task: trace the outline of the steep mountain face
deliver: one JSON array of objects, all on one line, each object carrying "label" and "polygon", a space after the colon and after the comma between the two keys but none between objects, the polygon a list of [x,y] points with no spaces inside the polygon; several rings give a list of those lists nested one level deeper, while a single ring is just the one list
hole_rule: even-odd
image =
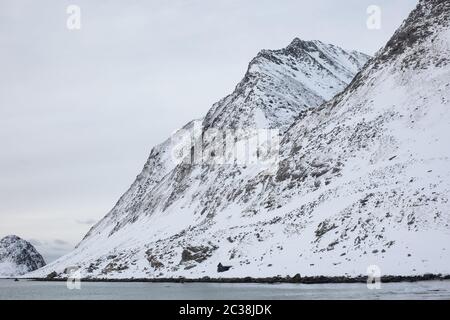
[{"label": "steep mountain face", "polygon": [[12,277],[21,275],[38,269],[45,266],[45,262],[41,255],[37,251],[30,243],[14,235],[9,235],[0,240],[0,277]]},{"label": "steep mountain face", "polygon": [[[283,138],[281,152],[282,160],[271,192],[276,200],[275,206],[296,207],[281,217],[279,224],[297,229],[301,243],[297,249],[299,256],[298,265],[303,265],[304,273],[319,274],[364,274],[368,265],[378,265],[384,274],[450,273],[450,221],[448,196],[450,187],[450,149],[446,140],[450,126],[450,29],[450,3],[442,1],[421,1],[387,44],[356,78],[344,92],[320,107],[306,111]],[[248,183],[255,185],[261,183],[261,178],[257,177]]]},{"label": "steep mountain face", "polygon": [[167,140],[152,149],[150,155],[141,172],[127,191],[119,200],[111,211],[98,223],[91,229],[85,237],[85,240],[95,233],[107,233],[110,235],[121,229],[124,225],[135,222],[141,212],[146,210],[149,204],[148,199],[151,195],[151,192],[165,176],[171,172],[182,160],[186,148],[190,147],[190,141],[198,138],[201,134],[201,126],[202,120],[193,120],[176,132]]},{"label": "steep mountain face", "polygon": [[[78,266],[85,277],[219,277],[292,275],[364,275],[368,267],[375,264],[382,274],[450,273],[450,149],[446,140],[450,128],[450,1],[422,0],[383,49],[363,69],[343,92],[320,106],[313,104],[315,93],[325,100],[331,79],[343,81],[351,76],[344,71],[357,70],[358,55],[347,53],[347,63],[336,57],[342,51],[331,46],[313,52],[322,46],[317,42],[295,41],[284,51],[262,52],[252,62],[244,79],[233,94],[213,106],[203,121],[200,132],[191,134],[195,143],[181,143],[181,148],[199,149],[204,156],[200,162],[181,161],[157,178],[158,181],[137,202],[131,197],[126,202],[138,209],[122,214],[118,209],[116,216],[127,217],[126,223],[116,224],[102,221],[87,236],[75,251],[31,275],[44,276],[55,270],[62,277],[67,266]],[[210,129],[266,128],[281,130],[277,162],[269,170],[257,161],[255,163],[228,162],[225,165],[216,160],[225,154],[217,141],[223,133],[205,134]],[[295,120],[286,120],[295,100],[299,113]],[[224,273],[217,273],[217,264],[221,263],[233,267]],[[340,63],[328,63],[326,68],[315,67],[317,61],[341,61]],[[234,137],[238,144],[250,135],[241,132]],[[350,62],[356,69],[344,68]],[[284,97],[281,104],[274,99]],[[192,159],[192,153],[183,157]]]},{"label": "steep mountain face", "polygon": [[366,55],[355,51],[349,52],[333,45],[325,44],[319,41],[303,41],[297,38],[287,47],[280,50],[263,50],[251,61],[244,78],[237,86],[234,92],[214,105],[207,114],[203,124],[205,129],[214,128],[224,129],[229,128],[235,129],[242,128],[278,129],[283,132],[292,124],[299,111],[309,107],[316,107],[327,101],[347,86],[356,74],[370,58]]}]

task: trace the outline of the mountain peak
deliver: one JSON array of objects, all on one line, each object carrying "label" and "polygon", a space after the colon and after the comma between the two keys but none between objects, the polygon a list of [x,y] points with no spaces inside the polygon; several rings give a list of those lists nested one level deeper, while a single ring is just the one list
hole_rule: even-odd
[{"label": "mountain peak", "polygon": [[217,103],[211,108],[204,120],[204,127],[227,128],[276,128],[283,131],[289,127],[300,112],[307,108],[317,106],[330,99],[348,85],[355,75],[368,60],[369,56],[362,53],[347,51],[336,46],[325,44],[319,41],[305,41],[295,38],[287,47],[275,50],[261,50],[251,62],[243,79],[237,86],[234,92]]},{"label": "mountain peak", "polygon": [[[383,63],[392,60],[410,50],[414,51],[418,55],[414,57],[410,54],[402,63],[403,67],[416,64],[423,57],[423,51],[433,46],[429,45],[434,42],[434,40],[440,36],[440,31],[448,29],[450,22],[450,1],[434,0],[421,0],[414,10],[410,14],[400,27],[377,56],[377,63]],[[425,48],[420,47],[424,44],[427,44]],[[428,63],[423,60],[421,64]]]},{"label": "mountain peak", "polygon": [[291,46],[296,46],[304,44],[305,42],[309,42],[304,40],[303,40],[297,37],[295,37],[292,41],[288,46],[288,47]]},{"label": "mountain peak", "polygon": [[303,40],[297,37],[296,36],[286,47],[279,49],[264,49],[259,52],[256,57],[252,60],[250,64],[259,63],[263,60],[258,58],[264,58],[272,61],[276,63],[280,61],[276,57],[280,55],[286,56],[287,55],[299,56],[302,54],[306,54],[309,52],[320,51],[318,45],[326,46],[328,45],[316,40]]},{"label": "mountain peak", "polygon": [[33,246],[28,242],[15,235],[8,235],[0,240],[0,277],[11,277],[25,274],[45,266],[45,261]]},{"label": "mountain peak", "polygon": [[303,40],[297,37],[292,40],[292,41],[284,50],[293,52],[297,52],[300,50],[309,52],[312,51],[319,51],[318,45],[323,45],[323,46],[327,45],[318,40]]},{"label": "mountain peak", "polygon": [[0,240],[0,242],[9,241],[18,241],[22,240],[21,238],[15,235],[8,235],[6,236]]}]

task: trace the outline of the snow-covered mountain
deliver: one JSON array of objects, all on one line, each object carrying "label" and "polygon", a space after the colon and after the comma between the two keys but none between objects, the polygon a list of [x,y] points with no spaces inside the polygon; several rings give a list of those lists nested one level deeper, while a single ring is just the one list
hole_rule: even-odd
[{"label": "snow-covered mountain", "polygon": [[43,258],[30,243],[14,235],[9,235],[0,240],[0,277],[12,277],[22,275],[31,271],[33,271],[45,266],[45,262]]},{"label": "snow-covered mountain", "polygon": [[[140,268],[142,273],[149,268],[147,254],[140,251],[148,251],[151,242],[175,235],[190,225],[198,224],[205,215],[203,204],[212,194],[215,182],[220,183],[220,176],[229,170],[235,174],[242,166],[227,168],[210,168],[209,180],[204,182],[207,189],[197,188],[197,184],[184,180],[192,174],[190,166],[180,163],[190,151],[192,143],[213,128],[224,129],[277,129],[282,133],[290,127],[302,111],[312,107],[317,107],[344,89],[368,60],[370,56],[354,51],[347,51],[333,45],[325,44],[319,41],[303,41],[296,39],[287,47],[280,50],[263,50],[251,61],[243,79],[236,87],[234,92],[214,105],[203,119],[190,122],[164,142],[153,149],[143,169],[129,189],[119,200],[113,209],[98,224],[93,227],[73,252],[39,273],[44,275],[55,266],[59,272],[69,266],[78,266],[83,261],[88,263],[89,275],[115,276],[115,269],[128,268],[142,258],[130,258],[136,261],[117,260],[117,253],[123,245],[127,254],[134,256],[138,250],[145,260]],[[188,206],[175,204],[187,189],[199,192]],[[137,227],[144,231],[137,233],[129,230]],[[173,212],[178,212],[179,218],[173,216]],[[150,228],[158,228],[154,232]],[[165,222],[158,222],[162,218]],[[117,239],[120,243],[111,240]]]},{"label": "snow-covered mountain", "polygon": [[190,122],[164,142],[153,149],[143,169],[130,188],[106,217],[87,234],[86,239],[96,233],[106,233],[111,234],[119,230],[126,224],[134,222],[141,216],[148,214],[163,195],[159,197],[154,197],[154,190],[162,179],[172,172],[182,159],[186,148],[190,148],[191,141],[196,139],[209,128],[274,128],[284,131],[291,125],[302,110],[319,105],[328,100],[347,86],[355,75],[368,60],[370,56],[354,51],[348,52],[336,46],[323,43],[319,41],[303,41],[295,39],[288,47],[280,50],[263,50],[251,61],[243,80],[238,84],[234,92],[214,105],[204,119],[196,120]]},{"label": "snow-covered mountain", "polygon": [[[214,105],[203,120],[199,130],[193,130],[191,136],[195,143],[166,143],[154,150],[143,172],[113,210],[93,228],[73,252],[29,276],[44,276],[54,271],[62,278],[67,267],[79,267],[84,277],[126,278],[131,277],[219,277],[259,277],[279,275],[364,275],[370,265],[377,265],[382,274],[410,275],[428,273],[450,273],[450,203],[450,149],[446,140],[450,126],[450,1],[422,0],[386,45],[363,69],[343,92],[332,98],[367,60],[366,56],[349,52],[317,42],[304,42],[297,39],[284,50],[262,51],[252,62],[244,79],[232,94]],[[259,163],[221,163],[216,160],[225,154],[220,137],[227,128],[242,129],[233,139],[237,144],[250,136],[244,130],[250,128],[280,129],[279,161],[268,170]],[[167,153],[174,155],[173,147],[192,151],[183,153],[183,161],[164,166]],[[219,263],[233,267],[224,273],[216,272]],[[199,148],[204,161],[185,161],[196,157]],[[205,134],[212,129],[219,129],[214,135]]]},{"label": "snow-covered mountain", "polygon": [[229,128],[276,128],[284,131],[292,124],[299,111],[309,107],[316,107],[327,101],[346,87],[356,74],[369,59],[367,55],[353,51],[349,52],[333,45],[325,44],[319,41],[303,41],[297,38],[286,48],[279,50],[262,50],[250,63],[247,71],[243,79],[237,86],[234,92],[217,103],[210,109],[205,118],[203,124],[206,129],[213,127],[222,129]]}]

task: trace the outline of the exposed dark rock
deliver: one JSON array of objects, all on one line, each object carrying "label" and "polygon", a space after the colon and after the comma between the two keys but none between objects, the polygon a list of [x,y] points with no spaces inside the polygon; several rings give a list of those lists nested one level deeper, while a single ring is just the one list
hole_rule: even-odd
[{"label": "exposed dark rock", "polygon": [[190,246],[186,248],[182,251],[182,255],[180,263],[193,262],[193,261],[199,263],[203,262],[211,256],[213,251],[217,248],[214,247],[202,246]]},{"label": "exposed dark rock", "polygon": [[221,273],[224,272],[228,271],[231,267],[232,269],[232,266],[223,266],[220,262],[217,266],[217,272]]},{"label": "exposed dark rock", "polygon": [[165,266],[164,265],[161,261],[160,262],[156,255],[152,254],[152,249],[150,249],[146,251],[147,256],[147,260],[154,269],[159,269]]},{"label": "exposed dark rock", "polygon": [[45,280],[46,279],[47,280],[51,280],[56,278],[58,275],[56,271],[54,271],[50,273],[46,276]]},{"label": "exposed dark rock", "polygon": [[319,239],[325,234],[330,231],[338,227],[334,224],[330,224],[330,223],[327,219],[319,224],[316,231],[315,232],[316,238]]}]

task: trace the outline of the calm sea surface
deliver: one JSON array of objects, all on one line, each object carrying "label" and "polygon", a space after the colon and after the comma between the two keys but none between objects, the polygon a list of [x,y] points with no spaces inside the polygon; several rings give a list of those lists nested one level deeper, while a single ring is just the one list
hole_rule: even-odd
[{"label": "calm sea surface", "polygon": [[0,279],[0,300],[9,299],[88,299],[92,300],[101,299],[136,299],[140,300],[155,299],[195,299],[206,300],[225,299],[239,300],[252,299],[265,300],[288,299],[450,299],[450,281],[431,281],[412,283],[391,283],[381,284],[381,290],[369,290],[365,284],[241,284],[187,283],[183,284],[173,283],[117,283],[107,282],[103,283],[81,282],[80,289],[69,290],[65,282],[41,282],[22,280],[15,282],[11,280]]}]

